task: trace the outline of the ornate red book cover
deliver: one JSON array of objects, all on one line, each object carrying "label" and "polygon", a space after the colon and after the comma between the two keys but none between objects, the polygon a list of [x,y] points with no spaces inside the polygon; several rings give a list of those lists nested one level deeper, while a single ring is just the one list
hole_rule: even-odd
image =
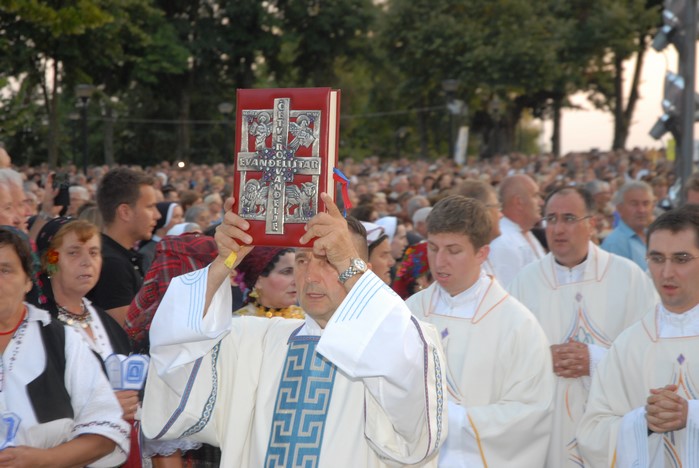
[{"label": "ornate red book cover", "polygon": [[340,91],[329,88],[281,88],[277,89],[241,89],[237,90],[236,134],[233,193],[235,197],[234,211],[251,223],[250,231],[254,245],[298,247],[306,222],[317,213],[324,211],[325,207],[319,195],[324,191],[335,197],[333,173],[337,160],[339,137]]}]

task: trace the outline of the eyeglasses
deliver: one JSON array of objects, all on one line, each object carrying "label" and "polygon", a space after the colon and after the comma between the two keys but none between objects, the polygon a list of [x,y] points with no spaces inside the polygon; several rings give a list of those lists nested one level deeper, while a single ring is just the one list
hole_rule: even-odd
[{"label": "eyeglasses", "polygon": [[487,208],[497,208],[499,212],[500,211],[502,210],[502,204],[498,203],[491,203],[489,204],[488,204],[483,205]]},{"label": "eyeglasses", "polygon": [[683,265],[695,259],[699,258],[699,256],[693,256],[687,253],[676,253],[669,256],[666,256],[662,254],[649,254],[646,258],[649,263],[656,265],[664,265],[668,259],[672,264],[679,265]]},{"label": "eyeglasses", "polygon": [[554,214],[547,215],[542,218],[542,223],[544,227],[556,225],[559,221],[566,225],[571,226],[579,222],[592,217],[592,215],[582,216],[584,217],[578,217],[574,215],[569,213],[570,214],[564,214],[559,217],[558,215]]}]

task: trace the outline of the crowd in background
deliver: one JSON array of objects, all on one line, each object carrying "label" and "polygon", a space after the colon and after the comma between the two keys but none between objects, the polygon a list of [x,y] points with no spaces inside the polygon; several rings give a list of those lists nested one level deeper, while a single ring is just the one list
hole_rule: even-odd
[{"label": "crowd in background", "polygon": [[[541,233],[543,215],[541,207],[548,193],[567,186],[584,187],[594,200],[595,232],[591,240],[601,245],[621,224],[640,234],[656,216],[679,204],[680,195],[673,164],[662,151],[634,149],[630,151],[571,153],[564,156],[515,154],[498,156],[488,160],[471,160],[462,167],[447,159],[381,161],[376,157],[358,161],[346,158],[337,165],[349,179],[350,214],[364,224],[373,270],[404,298],[428,286],[431,282],[424,241],[427,237],[426,221],[432,206],[451,194],[468,194],[482,186],[487,188],[481,201],[493,211],[496,220],[504,217],[514,220],[525,211],[508,207],[508,183],[521,195],[523,175],[532,183],[530,221],[515,222],[525,231],[531,230],[546,251],[546,239]],[[12,159],[0,148],[0,223],[27,233],[35,248],[40,234],[53,220],[71,217],[88,221],[103,233],[101,249],[107,266],[109,255],[120,255],[120,245],[137,272],[132,290],[120,293],[114,285],[125,280],[113,268],[101,276],[109,276],[108,287],[99,293],[84,291],[84,295],[107,312],[129,334],[131,350],[148,353],[147,331],[159,298],[171,277],[205,265],[216,256],[215,245],[209,238],[222,218],[225,200],[233,194],[232,166],[224,163],[209,165],[163,163],[154,167],[111,168],[104,166],[90,167],[85,175],[74,164],[54,169],[45,166],[12,168]],[[303,317],[301,310],[288,311],[296,291],[286,282],[284,287],[290,290],[281,306],[269,298],[266,306],[254,290],[260,276],[268,276],[277,263],[293,268],[292,252],[254,252],[247,261],[260,263],[240,267],[249,272],[246,285],[244,271],[231,274],[232,287],[237,293],[233,311],[249,306],[248,314],[262,309],[267,316]],[[142,214],[135,213],[132,227],[115,227],[115,212],[107,213],[99,196],[110,177],[124,177],[123,187],[153,187],[135,201],[145,203]],[[172,447],[150,455],[163,456],[162,464],[174,450],[197,448],[193,445]],[[638,204],[624,197],[638,189],[647,194]],[[699,195],[699,181],[691,180],[685,196]],[[39,307],[44,296],[40,282],[35,293]],[[118,241],[111,247],[104,235]],[[495,227],[490,241],[501,235]],[[180,243],[171,241],[176,236],[185,239]],[[68,199],[59,202],[61,194]],[[129,259],[130,252],[139,253]]]},{"label": "crowd in background", "polygon": [[[495,187],[506,177],[515,174],[527,174],[537,182],[543,195],[565,185],[584,185],[610,198],[626,182],[633,180],[645,181],[653,186],[657,201],[665,207],[670,206],[669,190],[676,181],[673,161],[667,160],[663,151],[634,149],[609,152],[594,151],[570,153],[559,158],[549,154],[535,155],[516,154],[497,156],[488,160],[469,160],[465,166],[459,166],[449,159],[427,160],[414,160],[404,159],[384,161],[371,157],[358,162],[348,158],[340,162],[338,166],[351,180],[350,198],[354,207],[372,205],[374,212],[368,214],[374,219],[388,215],[398,216],[405,223],[412,223],[407,203],[410,196],[418,195],[425,196],[431,205],[466,180],[481,180]],[[212,165],[183,164],[183,168],[166,161],[156,167],[132,167],[153,176],[159,201],[177,201],[183,209],[187,222],[196,222],[202,230],[220,220],[224,200],[231,194],[233,180],[231,172],[233,165],[221,163]],[[66,213],[74,216],[81,208],[86,211],[95,201],[95,194],[101,178],[110,169],[106,166],[91,166],[85,175],[76,165],[68,165],[56,170],[60,173],[66,173],[69,178],[71,201]],[[50,170],[45,164],[37,167],[18,167],[26,197],[25,215],[37,215],[43,195],[45,182]]]},{"label": "crowd in background", "polygon": [[[403,159],[382,161],[375,157],[357,161],[347,157],[337,165],[349,179],[350,214],[367,225],[370,231],[378,228],[389,237],[386,249],[377,249],[372,261],[378,269],[389,270],[384,276],[404,298],[413,291],[415,277],[429,277],[423,247],[418,242],[426,238],[425,226],[430,207],[446,196],[457,193],[473,196],[471,182],[477,182],[493,188],[499,199],[499,210],[503,209],[502,193],[497,193],[504,179],[517,175],[527,175],[536,183],[541,199],[558,188],[569,186],[584,187],[594,198],[595,233],[592,240],[599,245],[620,222],[619,203],[614,197],[625,184],[635,181],[646,184],[653,200],[653,210],[649,217],[641,213],[643,227],[647,227],[653,217],[678,205],[681,195],[673,161],[667,159],[663,150],[635,150],[573,152],[557,158],[550,154],[527,155],[521,154],[500,155],[488,160],[470,159],[463,167],[448,159],[428,160]],[[192,232],[212,231],[221,220],[225,200],[232,195],[233,180],[231,164],[203,165],[163,161],[159,166],[130,168],[151,177],[160,216],[151,238],[138,239],[132,247],[144,254],[142,274],[146,274],[153,259],[156,244],[166,236]],[[97,206],[96,195],[100,182],[110,168],[106,166],[92,166],[85,175],[75,164],[51,170],[45,164],[37,167],[16,167],[22,182],[22,204],[17,193],[14,199],[22,219],[62,216],[81,217],[103,228],[100,210]],[[51,205],[51,213],[42,212],[42,201],[51,199],[47,195],[47,180],[53,172],[68,188],[69,206]],[[545,250],[546,242],[540,218],[530,228]],[[9,156],[1,149],[0,164],[8,167],[12,164]],[[699,194],[699,181],[690,180],[696,187],[688,195]]]}]

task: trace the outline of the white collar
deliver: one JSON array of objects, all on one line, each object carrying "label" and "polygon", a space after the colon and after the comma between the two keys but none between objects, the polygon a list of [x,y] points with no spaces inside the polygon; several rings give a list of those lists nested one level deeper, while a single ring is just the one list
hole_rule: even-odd
[{"label": "white collar", "polygon": [[568,267],[561,264],[554,260],[554,266],[557,283],[560,285],[566,285],[574,282],[578,282],[582,280],[590,258],[590,253],[588,249],[588,253],[584,261],[572,267]]},{"label": "white collar", "polygon": [[478,280],[469,288],[462,292],[452,296],[438,284],[436,284],[438,290],[435,312],[441,315],[451,316],[469,319],[473,318],[492,280],[482,269]]},{"label": "white collar", "polygon": [[46,311],[38,308],[30,304],[24,303],[27,308],[27,321],[38,321],[42,322],[42,326],[48,324],[51,320],[50,314]]},{"label": "white collar", "polygon": [[323,329],[320,326],[307,312],[304,318],[305,323],[303,327],[299,332],[299,335],[310,336],[322,336]]},{"label": "white collar", "polygon": [[695,336],[699,335],[699,303],[684,313],[674,313],[667,310],[661,302],[658,308],[659,312],[658,317],[658,338],[675,338]]},{"label": "white collar", "polygon": [[504,216],[500,220],[500,227],[501,231],[522,233],[523,234],[524,232],[520,226],[516,223],[508,218]]}]

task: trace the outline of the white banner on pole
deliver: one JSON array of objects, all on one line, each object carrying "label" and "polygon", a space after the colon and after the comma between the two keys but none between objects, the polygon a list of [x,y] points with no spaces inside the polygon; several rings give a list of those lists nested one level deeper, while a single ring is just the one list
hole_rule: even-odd
[{"label": "white banner on pole", "polygon": [[467,149],[468,145],[469,127],[467,126],[461,126],[459,130],[457,141],[454,150],[454,161],[459,165],[465,165],[466,161]]}]

